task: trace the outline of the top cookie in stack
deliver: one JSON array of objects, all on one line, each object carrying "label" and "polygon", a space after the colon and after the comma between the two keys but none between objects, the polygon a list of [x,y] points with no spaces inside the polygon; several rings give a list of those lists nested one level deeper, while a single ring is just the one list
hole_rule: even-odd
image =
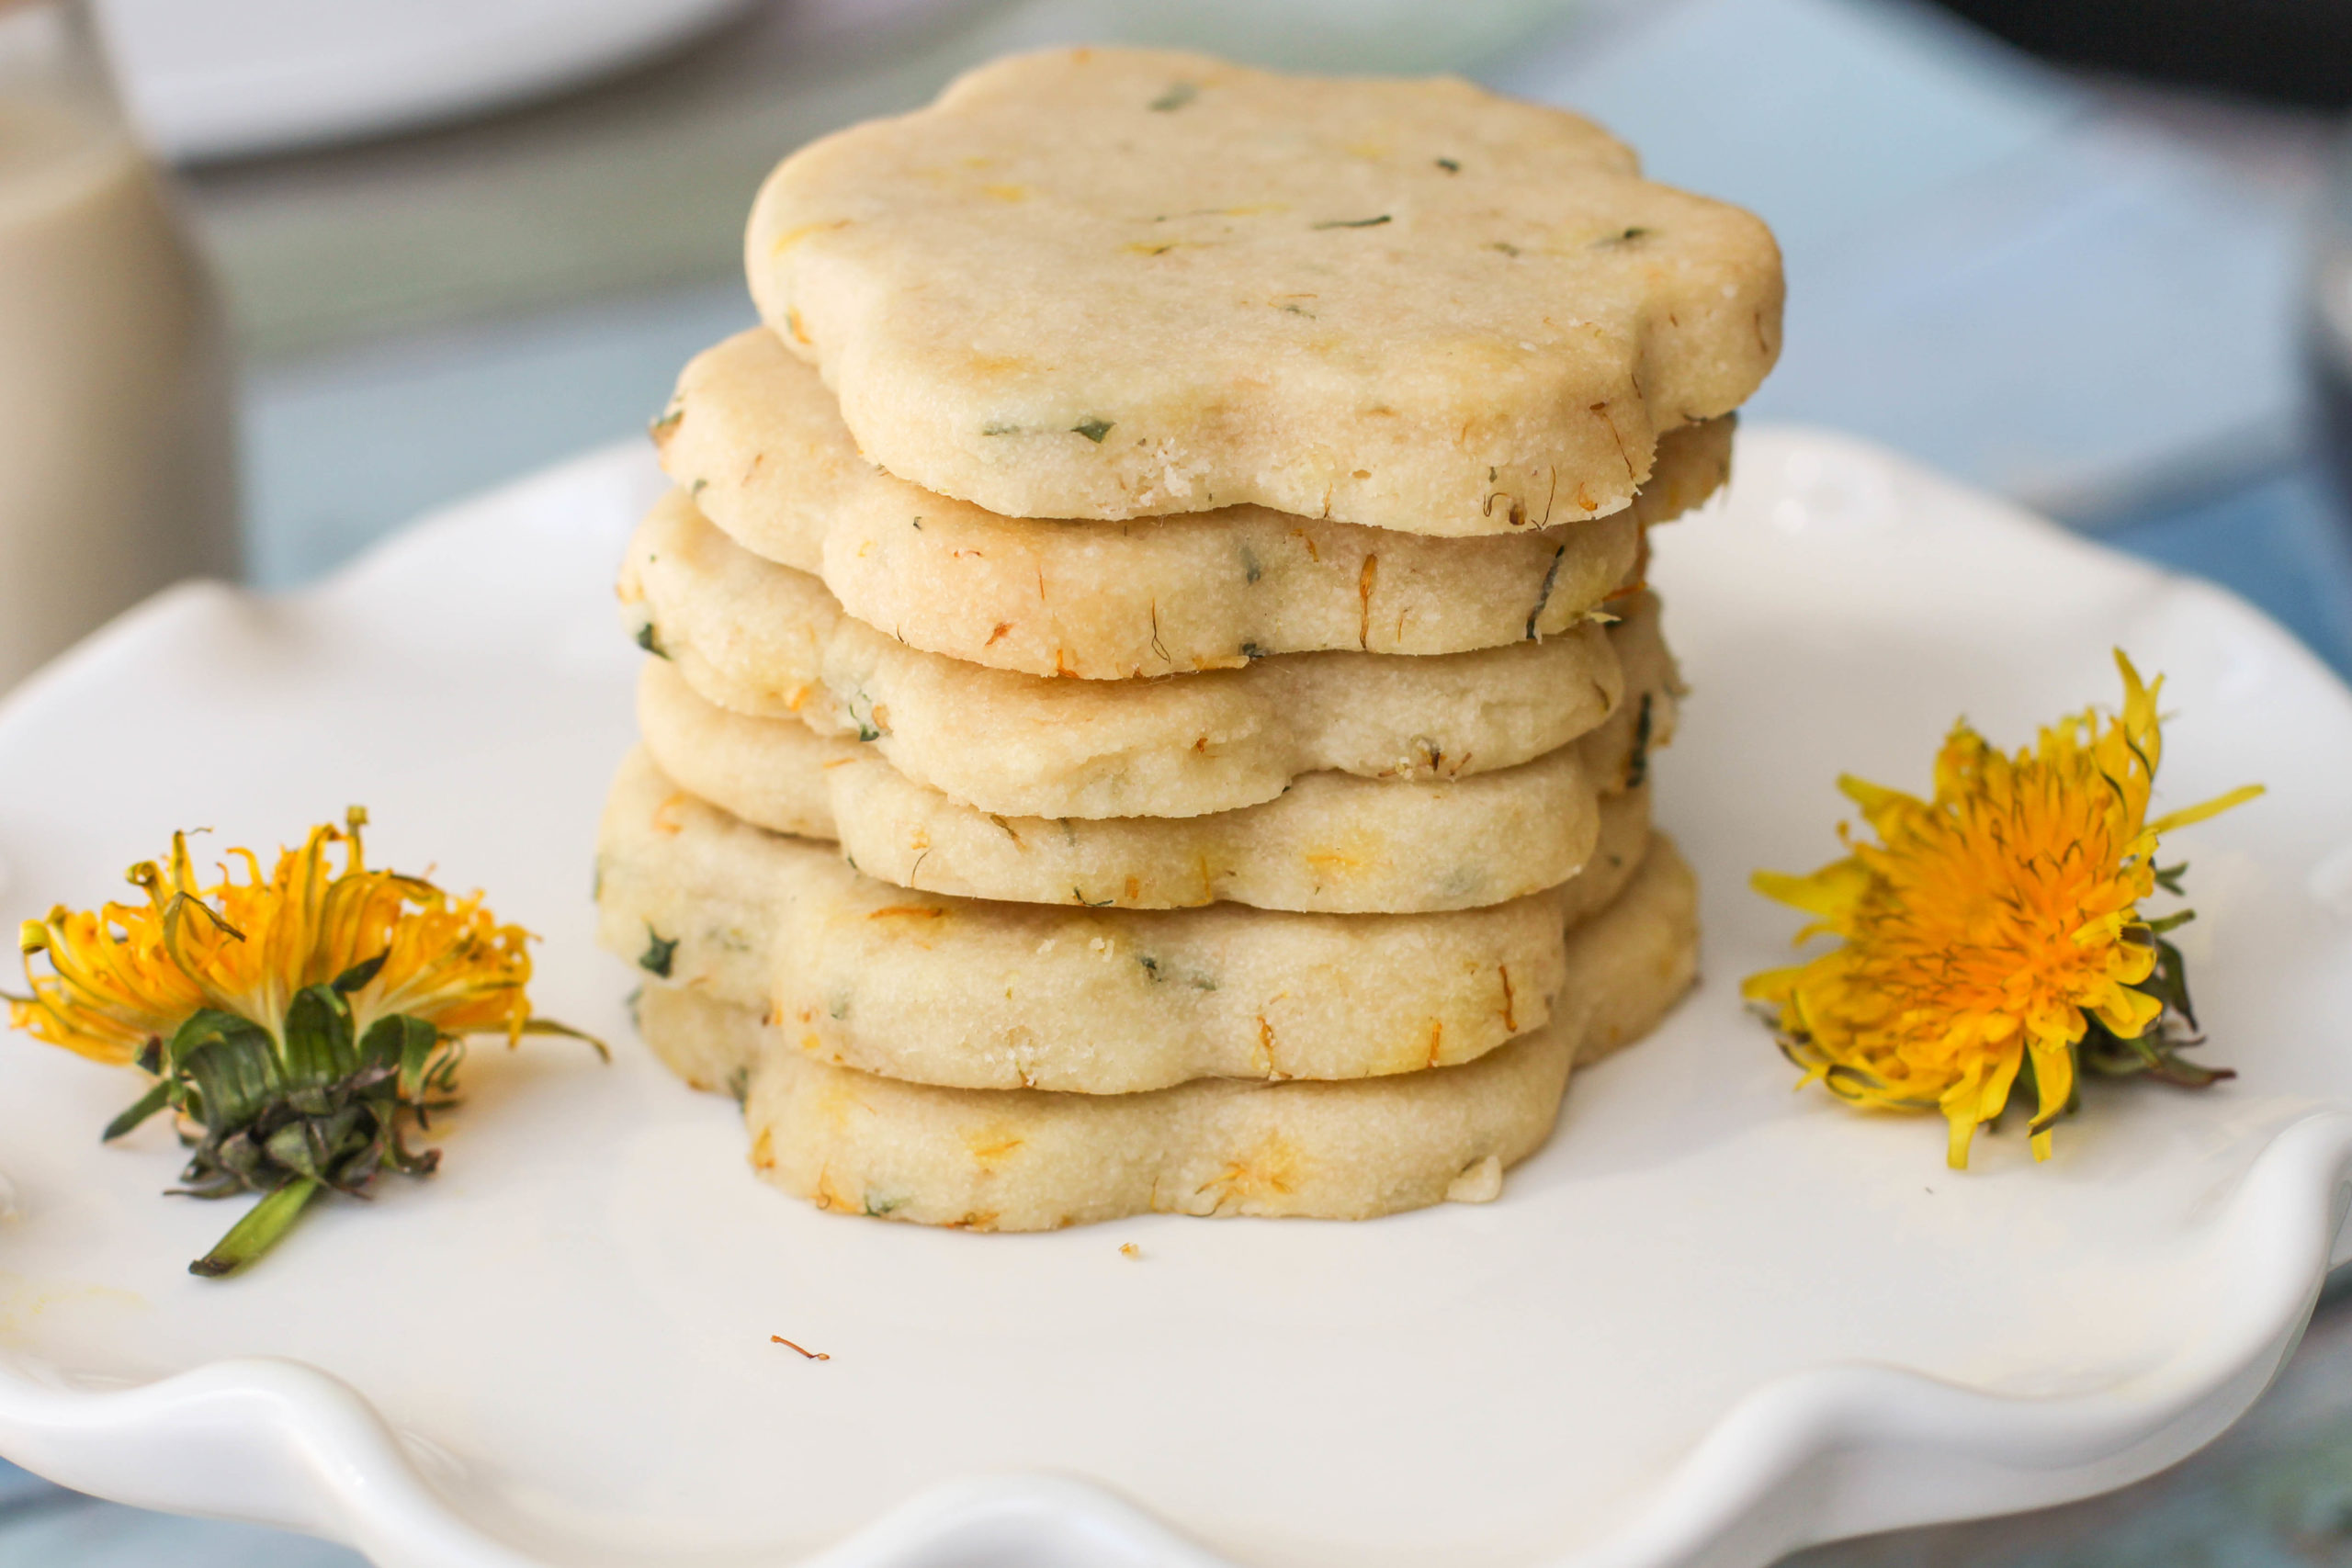
[{"label": "top cookie in stack", "polygon": [[1010,516],[1122,520],[1252,503],[1283,513],[1444,537],[1505,534],[1621,511],[1652,472],[1662,434],[1731,412],[1755,389],[1777,355],[1781,286],[1775,244],[1752,215],[1642,180],[1633,152],[1578,117],[1496,97],[1460,81],[1321,80],[1275,75],[1181,53],[1083,49],[1010,60],[967,74],[925,112],[854,128],[787,159],[759,193],[746,236],[748,274],[761,317],[822,375],[865,457],[900,480]]},{"label": "top cookie in stack", "polygon": [[1547,1134],[1572,1062],[1645,1032],[1693,973],[1696,930],[1689,874],[1647,822],[1648,753],[1670,735],[1677,682],[1644,581],[1644,530],[1712,493],[1727,472],[1731,412],[1768,371],[1779,342],[1781,269],[1770,234],[1746,213],[1642,181],[1631,152],[1584,120],[1453,83],[1295,79],[1166,51],[1082,50],[1011,59],[965,76],[926,111],[852,129],[795,154],[760,193],[746,243],[764,327],[700,355],[654,431],[676,490],[633,542],[621,591],[650,660],[639,703],[647,746],[616,784],[599,860],[605,939],[655,975],[641,1016],[650,1041],[689,1077],[745,1094],[758,1166],[825,1206],[979,1228],[1035,1228],[1141,1210],[1360,1216],[1498,1190],[1501,1170]]}]

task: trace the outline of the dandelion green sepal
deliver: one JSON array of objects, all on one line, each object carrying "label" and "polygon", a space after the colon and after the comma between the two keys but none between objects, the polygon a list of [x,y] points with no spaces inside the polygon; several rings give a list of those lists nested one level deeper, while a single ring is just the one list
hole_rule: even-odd
[{"label": "dandelion green sepal", "polygon": [[107,1126],[101,1135],[101,1142],[110,1142],[130,1132],[149,1119],[167,1103],[172,1086],[168,1081],[157,1080],[141,1097]]}]

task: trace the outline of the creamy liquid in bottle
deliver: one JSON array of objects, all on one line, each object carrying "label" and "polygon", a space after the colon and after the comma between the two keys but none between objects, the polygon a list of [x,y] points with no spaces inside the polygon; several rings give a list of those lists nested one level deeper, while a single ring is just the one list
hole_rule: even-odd
[{"label": "creamy liquid in bottle", "polygon": [[233,475],[234,413],[219,309],[154,171],[132,138],[98,68],[86,19],[73,4],[24,5],[0,0],[0,692],[107,618],[170,582],[196,573],[234,577],[238,559]]}]

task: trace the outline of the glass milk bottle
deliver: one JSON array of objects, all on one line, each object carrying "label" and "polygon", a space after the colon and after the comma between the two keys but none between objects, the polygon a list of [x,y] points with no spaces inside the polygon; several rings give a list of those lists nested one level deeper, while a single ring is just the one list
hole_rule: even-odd
[{"label": "glass milk bottle", "polygon": [[0,693],[98,624],[162,586],[191,574],[235,576],[234,412],[219,307],[175,210],[132,133],[108,81],[85,0],[0,0]]}]

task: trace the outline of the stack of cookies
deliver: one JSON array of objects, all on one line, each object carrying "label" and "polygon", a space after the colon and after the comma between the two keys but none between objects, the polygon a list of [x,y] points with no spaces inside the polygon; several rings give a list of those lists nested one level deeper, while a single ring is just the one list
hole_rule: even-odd
[{"label": "stack of cookies", "polygon": [[647,660],[639,697],[643,745],[622,767],[603,826],[598,891],[605,942],[646,971],[639,1026],[680,1074],[743,1100],[758,1169],[826,1209],[972,1228],[1038,1229],[1148,1211],[1359,1217],[1498,1193],[1503,1171],[1549,1135],[1572,1067],[1652,1028],[1695,974],[1695,885],[1649,816],[1650,757],[1672,734],[1678,682],[1645,578],[1645,529],[1701,502],[1727,476],[1731,415],[1774,360],[1782,294],[1777,250],[1753,217],[1641,179],[1632,152],[1584,120],[1449,81],[1323,80],[1273,75],[1186,53],[1094,49],[1014,58],[967,74],[925,111],[848,130],[787,159],[759,195],[746,248],[763,325],[695,359],[654,433],[674,486],[631,543],[620,592]]}]

